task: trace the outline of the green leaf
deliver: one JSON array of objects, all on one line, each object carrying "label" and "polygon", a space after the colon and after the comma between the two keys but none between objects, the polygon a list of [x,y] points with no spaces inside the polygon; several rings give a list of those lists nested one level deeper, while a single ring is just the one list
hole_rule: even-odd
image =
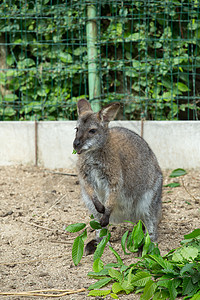
[{"label": "green leaf", "polygon": [[110,277],[116,280],[117,280],[120,284],[123,278],[122,274],[118,271],[114,269],[110,269],[109,272]]},{"label": "green leaf", "polygon": [[164,187],[168,187],[173,188],[181,186],[180,185],[180,183],[176,182],[172,182],[174,183],[170,183],[166,185],[164,185]]},{"label": "green leaf", "polygon": [[173,170],[171,174],[170,173],[170,177],[177,177],[182,176],[188,173],[183,169],[179,168],[174,170]]},{"label": "green leaf", "polygon": [[112,279],[113,278],[106,278],[108,277],[101,279],[95,283],[89,286],[88,289],[89,290],[99,289],[103,287],[109,283]]},{"label": "green leaf", "polygon": [[80,47],[76,48],[73,52],[73,53],[75,56],[79,56],[83,54],[83,53],[87,51],[87,47]]},{"label": "green leaf", "polygon": [[121,266],[124,265],[124,264],[119,254],[110,246],[109,247],[109,248],[115,256],[119,265]]},{"label": "green leaf", "polygon": [[184,278],[183,279],[183,295],[188,295],[194,290],[195,286],[192,282],[192,281],[191,277],[186,277]]},{"label": "green leaf", "polygon": [[87,229],[84,230],[84,231],[80,236],[84,242],[87,238]]},{"label": "green leaf", "polygon": [[151,278],[151,274],[147,273],[149,272],[142,271],[140,272],[139,272],[132,276],[131,283],[135,286],[141,287],[146,285],[146,284]]},{"label": "green leaf", "polygon": [[30,58],[27,58],[23,60],[18,62],[17,67],[18,65],[18,69],[26,69],[30,67],[35,66],[35,64],[34,60]]},{"label": "green leaf", "polygon": [[104,251],[105,247],[108,242],[110,238],[111,234],[109,232],[108,236],[104,237],[101,241],[97,246],[96,250],[95,250],[93,258],[95,262],[96,259],[101,257]]},{"label": "green leaf", "polygon": [[134,242],[134,246],[137,250],[138,249],[142,242],[144,238],[144,233],[142,227],[142,223],[143,222],[139,221],[136,226],[133,237]]},{"label": "green leaf", "polygon": [[101,297],[106,296],[110,294],[111,290],[93,290],[89,292],[88,295],[88,296]]},{"label": "green leaf", "polygon": [[135,287],[131,284],[127,281],[129,280],[123,280],[121,284],[121,285],[123,289],[126,293],[127,294],[128,294],[133,291]]},{"label": "green leaf", "polygon": [[90,226],[93,227],[91,228],[95,230],[100,229],[102,228],[99,222],[98,222],[94,220],[93,220],[91,221],[90,222]]},{"label": "green leaf", "polygon": [[177,83],[178,90],[180,90],[182,92],[186,92],[190,90],[187,85],[184,84],[180,82]]},{"label": "green leaf", "polygon": [[148,233],[147,233],[145,237],[144,243],[142,251],[142,257],[147,254],[151,244],[153,244],[150,239],[150,237]]},{"label": "green leaf", "polygon": [[157,285],[153,280],[149,280],[146,284],[144,288],[144,291],[141,297],[139,298],[142,300],[147,300],[151,299],[154,294],[157,287]]},{"label": "green leaf", "polygon": [[75,238],[72,249],[72,258],[75,265],[79,265],[78,264],[80,261],[83,255],[84,245],[84,243],[81,237],[79,236],[76,238]]},{"label": "green leaf", "polygon": [[119,298],[116,294],[112,293],[111,292],[110,297],[114,299],[119,299]]},{"label": "green leaf", "polygon": [[164,269],[172,269],[173,271],[173,265],[169,262],[168,261],[163,259],[163,257],[154,255],[147,255],[147,257],[148,257],[155,261]]},{"label": "green leaf", "polygon": [[60,52],[58,56],[62,62],[67,63],[72,63],[73,61],[72,56],[68,53]]},{"label": "green leaf", "polygon": [[200,300],[200,292],[199,292],[195,294],[190,300]]},{"label": "green leaf", "polygon": [[79,231],[85,228],[86,226],[86,224],[84,223],[74,223],[76,224],[72,224],[68,226],[67,226],[65,230],[69,232],[74,233]]},{"label": "green leaf", "polygon": [[193,271],[193,268],[195,264],[193,263],[187,263],[187,265],[186,263],[180,271],[180,274],[181,276],[186,273],[191,273],[189,272]]},{"label": "green leaf", "polygon": [[110,275],[108,273],[108,269],[102,269],[101,271],[97,272],[89,272],[87,275],[94,278],[103,277],[108,276],[106,275]]},{"label": "green leaf", "polygon": [[198,249],[195,247],[190,246],[186,246],[184,247],[179,249],[173,254],[172,259],[174,261],[179,262],[183,262],[184,260],[191,261],[189,260],[194,260],[198,255]]},{"label": "green leaf", "polygon": [[107,235],[108,233],[108,229],[106,228],[104,228],[100,230],[99,237],[103,237]]},{"label": "green leaf", "polygon": [[18,96],[14,94],[6,94],[4,97],[4,101],[11,102],[16,101],[14,100],[18,99]]},{"label": "green leaf", "polygon": [[195,230],[190,233],[191,234],[184,235],[184,239],[189,239],[196,238],[200,236],[200,229],[195,229]]},{"label": "green leaf", "polygon": [[15,60],[13,56],[13,55],[8,54],[6,57],[6,62],[10,67],[15,61]]},{"label": "green leaf", "polygon": [[177,294],[178,294],[175,286],[175,282],[172,280],[168,282],[168,288],[170,295],[170,300],[175,300],[177,296]]},{"label": "green leaf", "polygon": [[118,293],[122,291],[123,291],[123,289],[119,282],[114,282],[112,286],[112,289],[113,293],[117,294]]},{"label": "green leaf", "polygon": [[94,273],[95,272],[101,272],[99,271],[103,270],[104,265],[101,259],[99,258],[98,258],[94,261],[93,266]]},{"label": "green leaf", "polygon": [[185,246],[187,247],[183,247],[181,250],[181,255],[182,255],[184,259],[189,260],[194,260],[198,255],[198,249],[195,247],[189,246]]},{"label": "green leaf", "polygon": [[15,115],[16,113],[16,111],[11,107],[6,107],[4,111],[4,114],[9,117],[11,117]]},{"label": "green leaf", "polygon": [[158,300],[165,299],[163,300],[169,299],[169,295],[168,291],[164,290],[160,290],[160,291],[155,293],[153,299],[154,300]]},{"label": "green leaf", "polygon": [[127,255],[132,254],[127,252],[126,253],[126,248],[125,244],[126,246],[126,241],[129,233],[128,229],[123,235],[121,239],[121,245],[125,255]]}]

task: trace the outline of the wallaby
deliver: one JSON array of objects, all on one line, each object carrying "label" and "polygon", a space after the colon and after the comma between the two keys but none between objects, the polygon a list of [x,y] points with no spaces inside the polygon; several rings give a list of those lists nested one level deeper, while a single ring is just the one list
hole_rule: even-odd
[{"label": "wallaby", "polygon": [[152,241],[157,242],[157,226],[161,218],[161,214],[162,204],[161,200],[162,186],[162,173],[155,156],[145,140],[132,131],[122,127],[108,128],[109,122],[115,118],[120,107],[120,103],[112,103],[102,108],[98,113],[94,113],[89,102],[84,99],[80,99],[77,104],[78,118],[76,130],[76,136],[73,145],[78,155],[78,167],[81,190],[83,199],[90,212],[100,223],[104,227],[110,223],[115,224],[128,220],[134,222],[142,220],[146,226]]}]

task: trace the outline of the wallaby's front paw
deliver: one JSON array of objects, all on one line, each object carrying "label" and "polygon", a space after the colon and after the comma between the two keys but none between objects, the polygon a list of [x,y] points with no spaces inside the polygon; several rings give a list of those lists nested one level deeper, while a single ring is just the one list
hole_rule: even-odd
[{"label": "wallaby's front paw", "polygon": [[109,223],[109,215],[105,214],[104,214],[100,220],[100,224],[102,227],[106,227]]},{"label": "wallaby's front paw", "polygon": [[97,211],[98,212],[102,214],[106,213],[105,212],[105,206],[100,202],[96,196],[95,195],[92,199],[92,200]]}]

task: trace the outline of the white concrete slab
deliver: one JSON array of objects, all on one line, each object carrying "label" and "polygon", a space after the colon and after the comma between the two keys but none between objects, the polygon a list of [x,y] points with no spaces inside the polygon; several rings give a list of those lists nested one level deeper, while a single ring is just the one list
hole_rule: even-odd
[{"label": "white concrete slab", "polygon": [[0,122],[0,165],[6,165],[25,164],[29,164],[33,165],[35,157],[35,146],[34,122],[8,122]]},{"label": "white concrete slab", "polygon": [[53,169],[58,168],[74,168],[76,164],[77,156],[72,154],[73,148],[73,142],[75,134],[75,130],[74,129],[76,125],[76,121],[64,122],[50,122],[39,122],[38,125],[38,164],[45,167]]},{"label": "white concrete slab", "polygon": [[[200,121],[145,121],[143,124],[143,132],[145,140],[147,141],[157,157],[162,169],[185,168],[200,168]],[[72,144],[74,139],[75,133],[74,129],[76,125],[76,121],[62,121],[60,122],[38,122],[38,140],[37,144],[38,152],[38,165],[51,169],[60,168],[74,168],[77,160],[77,156],[72,154],[73,148]],[[33,165],[35,162],[35,126],[34,122],[0,122],[0,165],[29,164]],[[113,121],[110,126],[124,126],[134,131],[141,135],[141,121]]]}]

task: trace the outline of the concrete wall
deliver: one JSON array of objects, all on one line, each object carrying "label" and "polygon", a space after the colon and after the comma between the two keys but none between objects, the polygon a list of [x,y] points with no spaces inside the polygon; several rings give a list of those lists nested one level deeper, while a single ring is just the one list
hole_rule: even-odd
[{"label": "concrete wall", "polygon": [[[155,153],[157,157],[162,169],[187,168],[195,168],[200,167],[200,121],[145,121],[143,124],[143,136]],[[72,154],[73,149],[72,145],[75,133],[74,129],[76,125],[76,121],[68,121],[64,122],[38,122],[37,131],[37,141],[38,165],[44,167],[53,169],[58,168],[74,168],[76,162],[77,156]],[[28,164],[32,166],[35,162],[35,122],[0,122],[0,165]],[[141,135],[141,121],[113,121],[110,126],[120,126],[127,127]]]}]

